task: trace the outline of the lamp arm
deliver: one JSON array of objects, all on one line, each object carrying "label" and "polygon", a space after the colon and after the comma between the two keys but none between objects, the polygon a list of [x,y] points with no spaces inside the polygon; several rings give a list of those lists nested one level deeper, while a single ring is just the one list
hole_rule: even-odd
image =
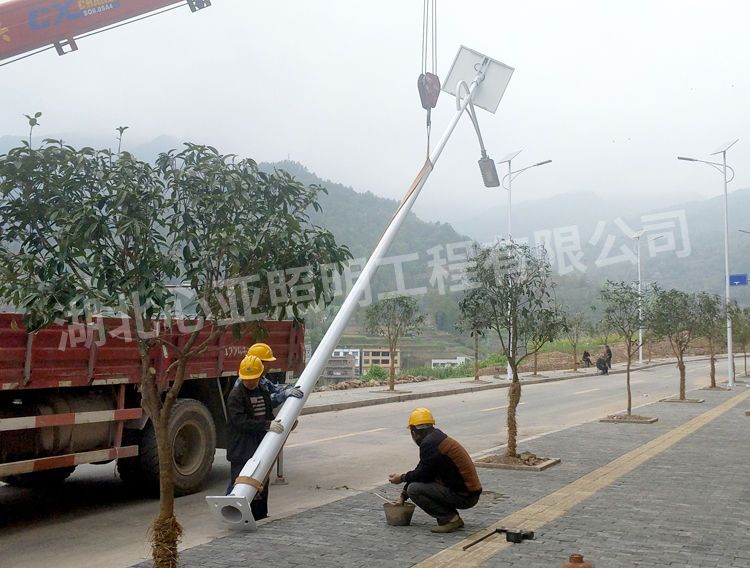
[{"label": "lamp arm", "polygon": [[[481,134],[472,100],[470,100],[466,108],[467,113],[469,116],[476,132],[481,150],[481,155],[484,160],[488,157],[486,151]],[[460,101],[461,103],[460,92],[462,87],[466,90],[467,94],[470,92],[469,88],[465,81],[462,80],[457,83],[456,92],[457,93],[456,100],[457,106],[460,110]]]}]

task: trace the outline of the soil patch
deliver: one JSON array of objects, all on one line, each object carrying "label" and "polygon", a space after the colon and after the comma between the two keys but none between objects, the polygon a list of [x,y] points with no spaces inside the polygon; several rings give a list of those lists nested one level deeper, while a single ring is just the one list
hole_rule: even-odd
[{"label": "soil patch", "polygon": [[600,422],[615,423],[625,423],[646,424],[650,424],[658,421],[658,419],[635,414],[628,415],[626,414],[621,414],[617,415],[611,415],[604,419],[600,420]]},{"label": "soil patch", "polygon": [[528,452],[524,452],[515,457],[511,457],[495,454],[484,457],[474,461],[475,465],[481,467],[520,470],[541,471],[561,461],[557,458],[539,457],[532,453]]}]

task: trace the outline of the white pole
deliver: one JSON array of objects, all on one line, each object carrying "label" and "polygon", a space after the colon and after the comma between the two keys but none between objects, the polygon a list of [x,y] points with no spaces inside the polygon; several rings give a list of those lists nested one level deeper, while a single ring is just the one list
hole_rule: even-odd
[{"label": "white pole", "polygon": [[296,384],[304,393],[303,399],[288,398],[276,418],[282,423],[284,430],[281,434],[267,432],[254,455],[244,466],[230,496],[206,496],[211,511],[220,528],[251,531],[256,530],[255,521],[251,513],[250,503],[270,471],[290,432],[293,425],[314,387],[329,358],[339,341],[362,296],[405,220],[464,111],[472,100],[476,88],[485,75],[481,71],[473,81],[465,98],[461,100],[457,110],[448,127],[419,174],[380,240],[322,340]]},{"label": "white pole", "polygon": [[[511,166],[512,159],[507,161],[509,173],[508,176],[508,243],[509,246],[512,240],[511,221],[511,197],[512,177],[511,173],[512,165]],[[506,376],[507,380],[513,380],[512,369],[508,359],[506,366]],[[508,354],[512,353],[511,349],[512,343],[512,329],[509,327],[508,344]]]},{"label": "white pole", "polygon": [[641,234],[638,237],[638,292],[639,305],[638,303],[639,311],[639,365],[642,366],[643,364],[642,343],[643,345],[642,334],[642,294],[641,271],[641,245],[640,240]]},{"label": "white pole", "polygon": [[511,223],[511,189],[512,185],[511,164],[512,160],[508,160],[508,168],[509,172],[508,177],[508,240],[510,244],[512,238]]},{"label": "white pole", "polygon": [[722,152],[723,158],[724,191],[725,197],[725,276],[726,298],[727,334],[728,368],[728,386],[732,388],[735,384],[734,379],[734,367],[732,337],[732,325],[730,311],[730,282],[729,259],[729,242],[728,219],[728,202],[726,150]]}]

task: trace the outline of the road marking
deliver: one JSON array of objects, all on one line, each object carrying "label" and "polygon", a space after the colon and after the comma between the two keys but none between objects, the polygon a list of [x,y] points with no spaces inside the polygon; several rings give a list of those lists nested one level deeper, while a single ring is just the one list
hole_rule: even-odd
[{"label": "road marking", "polygon": [[284,448],[289,448],[308,445],[339,439],[361,435],[371,433],[387,430],[387,428],[379,428],[366,431],[353,433],[337,436],[320,439],[307,442],[285,445]]},{"label": "road marking", "polygon": [[[495,407],[481,410],[481,412],[491,411],[496,410],[508,408],[508,405],[504,405],[504,406]],[[526,404],[525,402],[520,402],[518,406]]]},{"label": "road marking", "polygon": [[630,385],[631,384],[638,384],[646,382],[647,381],[641,380],[637,381],[631,381]]},{"label": "road marking", "polygon": [[416,564],[411,568],[475,568],[511,546],[504,536],[491,536],[464,552],[464,546],[494,532],[496,528],[509,527],[536,531],[563,515],[571,509],[632,471],[650,459],[656,456],[750,397],[750,391],[746,391],[668,432],[580,478],[576,481],[472,535],[461,541]]},{"label": "road marking", "polygon": [[600,390],[599,388],[594,388],[596,389],[592,389],[581,391],[575,392],[572,394],[583,394],[593,392]]}]

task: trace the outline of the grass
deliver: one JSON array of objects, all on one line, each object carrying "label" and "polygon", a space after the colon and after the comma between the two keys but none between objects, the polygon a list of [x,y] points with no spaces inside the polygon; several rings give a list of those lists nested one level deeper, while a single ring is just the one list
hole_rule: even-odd
[{"label": "grass", "polygon": [[[432,368],[429,366],[422,366],[405,370],[399,373],[398,377],[409,375],[434,377],[440,379],[469,377],[473,377],[475,370],[473,361],[464,362],[466,363],[451,367],[442,367]],[[490,354],[487,359],[479,360],[479,368],[483,368],[499,366],[505,366],[507,362],[506,357],[495,354]]]}]

